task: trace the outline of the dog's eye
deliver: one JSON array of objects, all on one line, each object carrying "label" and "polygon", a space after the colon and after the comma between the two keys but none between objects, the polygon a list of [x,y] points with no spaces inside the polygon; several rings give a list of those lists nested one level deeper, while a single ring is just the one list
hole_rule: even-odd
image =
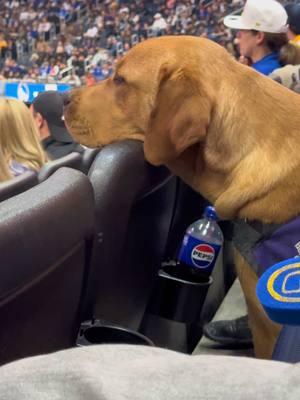
[{"label": "dog's eye", "polygon": [[123,77],[119,75],[115,75],[113,79],[113,81],[117,86],[118,84],[118,86],[123,84],[127,82],[126,81]]}]

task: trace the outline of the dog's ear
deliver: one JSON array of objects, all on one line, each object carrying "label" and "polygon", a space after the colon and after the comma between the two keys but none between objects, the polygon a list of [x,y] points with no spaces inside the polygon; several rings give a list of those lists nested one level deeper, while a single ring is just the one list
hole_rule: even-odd
[{"label": "dog's ear", "polygon": [[211,102],[204,88],[200,86],[196,79],[192,77],[183,69],[174,67],[167,65],[163,65],[160,70],[158,79],[159,81],[156,99],[154,108],[151,114],[145,137],[144,150],[146,159],[154,165],[166,164],[175,159],[186,149],[196,143],[204,140],[210,119],[211,109]]}]

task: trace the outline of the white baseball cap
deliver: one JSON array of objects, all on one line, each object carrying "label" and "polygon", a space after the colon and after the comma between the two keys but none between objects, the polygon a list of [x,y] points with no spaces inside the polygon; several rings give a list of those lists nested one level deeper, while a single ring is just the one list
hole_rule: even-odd
[{"label": "white baseball cap", "polygon": [[284,7],[276,0],[247,0],[242,13],[240,16],[232,15],[226,16],[223,21],[226,26],[232,29],[243,30],[253,30],[271,33],[282,33],[287,31],[287,22],[288,16]]}]

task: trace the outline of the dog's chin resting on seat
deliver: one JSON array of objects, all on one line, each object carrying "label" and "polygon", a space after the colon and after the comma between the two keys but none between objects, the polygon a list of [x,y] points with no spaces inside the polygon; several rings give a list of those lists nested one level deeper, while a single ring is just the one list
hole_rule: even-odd
[{"label": "dog's chin resting on seat", "polygon": [[284,222],[299,214],[300,204],[300,155],[300,96],[250,68],[239,63],[219,45],[206,39],[186,36],[176,37],[172,36],[147,40],[131,49],[117,65],[113,76],[99,84],[72,91],[70,101],[65,110],[65,120],[72,135],[81,143],[91,147],[104,145],[129,138],[143,141],[146,160],[155,165],[163,164],[214,204],[219,215],[224,219],[243,218],[278,223]]}]

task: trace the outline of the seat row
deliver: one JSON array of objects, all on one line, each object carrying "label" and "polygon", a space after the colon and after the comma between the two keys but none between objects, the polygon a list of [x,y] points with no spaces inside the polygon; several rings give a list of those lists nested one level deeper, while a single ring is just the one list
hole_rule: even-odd
[{"label": "seat row", "polygon": [[1,254],[0,285],[0,364],[19,358],[73,346],[81,320],[96,317],[135,330],[140,326],[161,260],[165,257],[173,255],[187,225],[199,217],[204,205],[201,197],[186,187],[164,167],[153,167],[144,160],[142,143],[128,140],[108,146],[100,150],[88,150],[86,155],[73,154],[46,166],[33,181],[17,178],[0,186],[0,250]]},{"label": "seat row", "polygon": [[86,148],[82,155],[75,152],[54,161],[46,163],[41,169],[38,174],[29,171],[11,180],[0,184],[0,202],[25,191],[38,184],[44,181],[61,167],[67,167],[75,169],[87,174],[91,165],[98,153],[99,149]]}]

